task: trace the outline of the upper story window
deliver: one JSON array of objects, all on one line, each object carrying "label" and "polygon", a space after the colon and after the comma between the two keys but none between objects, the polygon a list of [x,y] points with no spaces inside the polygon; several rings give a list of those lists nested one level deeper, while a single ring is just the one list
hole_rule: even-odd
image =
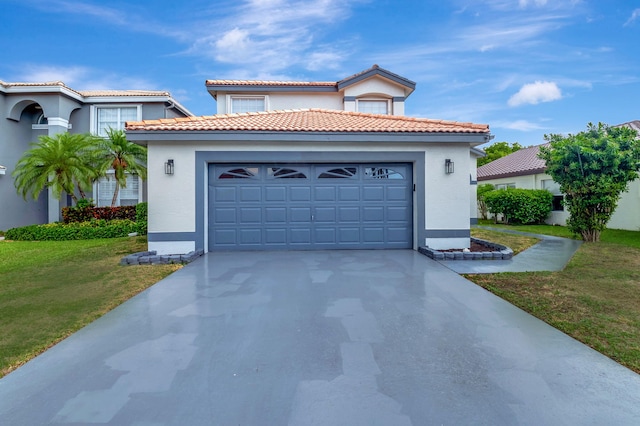
[{"label": "upper story window", "polygon": [[228,97],[228,106],[227,111],[230,113],[235,113],[258,112],[267,110],[267,100],[268,100],[266,96],[232,96],[234,95]]},{"label": "upper story window", "polygon": [[360,99],[357,100],[357,112],[376,114],[382,114],[386,115],[390,113],[389,101],[387,100]]},{"label": "upper story window", "polygon": [[139,121],[141,118],[141,106],[95,106],[93,112],[94,111],[93,130],[95,134],[103,137],[107,137],[107,130],[110,128],[116,130],[123,130],[126,122],[129,121]]}]

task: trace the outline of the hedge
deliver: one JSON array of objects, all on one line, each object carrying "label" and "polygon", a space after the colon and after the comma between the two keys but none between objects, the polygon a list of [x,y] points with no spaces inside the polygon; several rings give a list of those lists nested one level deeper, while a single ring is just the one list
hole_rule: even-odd
[{"label": "hedge", "polygon": [[83,222],[74,222],[66,224],[59,222],[41,225],[33,225],[17,228],[13,228],[6,231],[5,236],[6,240],[42,240],[57,241],[87,239],[109,238],[122,237],[134,232],[138,232],[138,227],[135,221],[127,220],[115,220],[107,221],[102,219]]},{"label": "hedge", "polygon": [[136,205],[136,217],[135,219],[138,227],[137,232],[141,235],[146,235],[148,227],[147,228],[148,214],[148,202],[143,202]]},{"label": "hedge", "polygon": [[62,214],[64,223],[83,222],[94,220],[121,220],[128,219],[126,220],[136,221],[137,210],[137,206],[103,207],[83,206],[77,207],[64,207],[62,210]]},{"label": "hedge", "polygon": [[502,214],[504,223],[530,224],[533,223],[543,223],[549,215],[552,210],[552,204],[553,196],[548,190],[536,190],[508,188],[488,192],[484,194],[484,201],[490,213],[495,215]]}]

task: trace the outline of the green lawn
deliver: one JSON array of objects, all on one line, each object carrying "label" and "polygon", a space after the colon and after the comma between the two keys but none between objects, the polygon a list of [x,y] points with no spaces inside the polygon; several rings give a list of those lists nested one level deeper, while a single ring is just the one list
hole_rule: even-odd
[{"label": "green lawn", "polygon": [[146,250],[146,239],[142,237],[130,238],[52,242],[24,242],[0,241],[0,331],[0,376],[4,375],[141,291],[178,269],[180,265],[134,266],[120,267],[119,260],[127,254]]},{"label": "green lawn", "polygon": [[[607,230],[602,235],[602,242],[583,244],[565,269],[559,272],[537,273],[508,273],[465,276],[472,281],[521,308],[633,370],[640,373],[640,232],[613,230]],[[552,235],[565,236],[569,234],[563,226],[507,226],[505,228]]]}]

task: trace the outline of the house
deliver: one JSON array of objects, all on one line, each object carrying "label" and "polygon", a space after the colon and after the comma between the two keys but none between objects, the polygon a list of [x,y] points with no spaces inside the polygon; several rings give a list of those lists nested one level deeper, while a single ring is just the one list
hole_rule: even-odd
[{"label": "house", "polygon": [[[70,204],[64,195],[60,202],[45,191],[36,201],[30,198],[25,201],[16,191],[11,175],[18,160],[41,135],[52,135],[68,131],[72,133],[92,133],[103,137],[107,128],[124,129],[124,121],[191,116],[190,112],[172,98],[169,93],[160,91],[77,91],[60,82],[30,83],[11,83],[0,81],[0,180],[0,230],[32,224],[60,221],[61,207]],[[131,176],[119,197],[119,205],[135,204],[145,198],[144,187],[136,176]],[[114,180],[102,179],[94,187],[92,197],[101,205],[110,205],[114,187]]]},{"label": "house", "polygon": [[469,164],[483,152],[472,148],[491,139],[489,125],[404,117],[404,101],[415,90],[415,83],[375,65],[362,72],[336,82],[206,80],[206,88],[216,101],[219,114],[211,116],[145,120],[126,123],[127,139],[148,146],[149,249],[162,254],[186,253],[195,250],[346,249],[407,248],[426,246],[436,249],[469,247],[470,223],[477,215],[470,212],[469,201],[475,192],[475,173]]},{"label": "house", "polygon": [[[478,184],[492,184],[498,189],[512,188],[535,189],[547,189],[554,195],[553,202],[553,209],[547,220],[549,224],[565,225],[569,215],[562,204],[563,196],[560,190],[560,186],[550,176],[545,173],[546,165],[544,161],[538,158],[540,147],[548,144],[544,144],[524,148],[477,168],[477,176]],[[606,227],[613,229],[640,230],[640,178],[630,183],[628,191],[622,194],[616,210]],[[636,129],[640,128],[640,121],[622,124]]]}]

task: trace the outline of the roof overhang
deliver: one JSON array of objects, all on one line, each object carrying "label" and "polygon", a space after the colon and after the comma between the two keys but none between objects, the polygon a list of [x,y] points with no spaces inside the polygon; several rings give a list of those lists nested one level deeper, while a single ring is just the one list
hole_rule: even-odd
[{"label": "roof overhang", "polygon": [[211,142],[230,141],[263,142],[338,143],[350,142],[357,143],[428,143],[432,144],[443,143],[449,144],[454,143],[463,143],[477,146],[486,142],[487,133],[452,133],[436,132],[426,133],[388,132],[329,132],[265,131],[164,131],[126,130],[128,140],[145,146],[149,143],[159,143],[163,144],[179,142]]},{"label": "roof overhang", "polygon": [[477,179],[479,181],[483,181],[503,178],[523,176],[527,176],[532,175],[545,173],[547,168],[537,168],[539,169],[534,169],[523,171],[504,173],[500,174],[496,174],[488,176],[478,176]]}]

